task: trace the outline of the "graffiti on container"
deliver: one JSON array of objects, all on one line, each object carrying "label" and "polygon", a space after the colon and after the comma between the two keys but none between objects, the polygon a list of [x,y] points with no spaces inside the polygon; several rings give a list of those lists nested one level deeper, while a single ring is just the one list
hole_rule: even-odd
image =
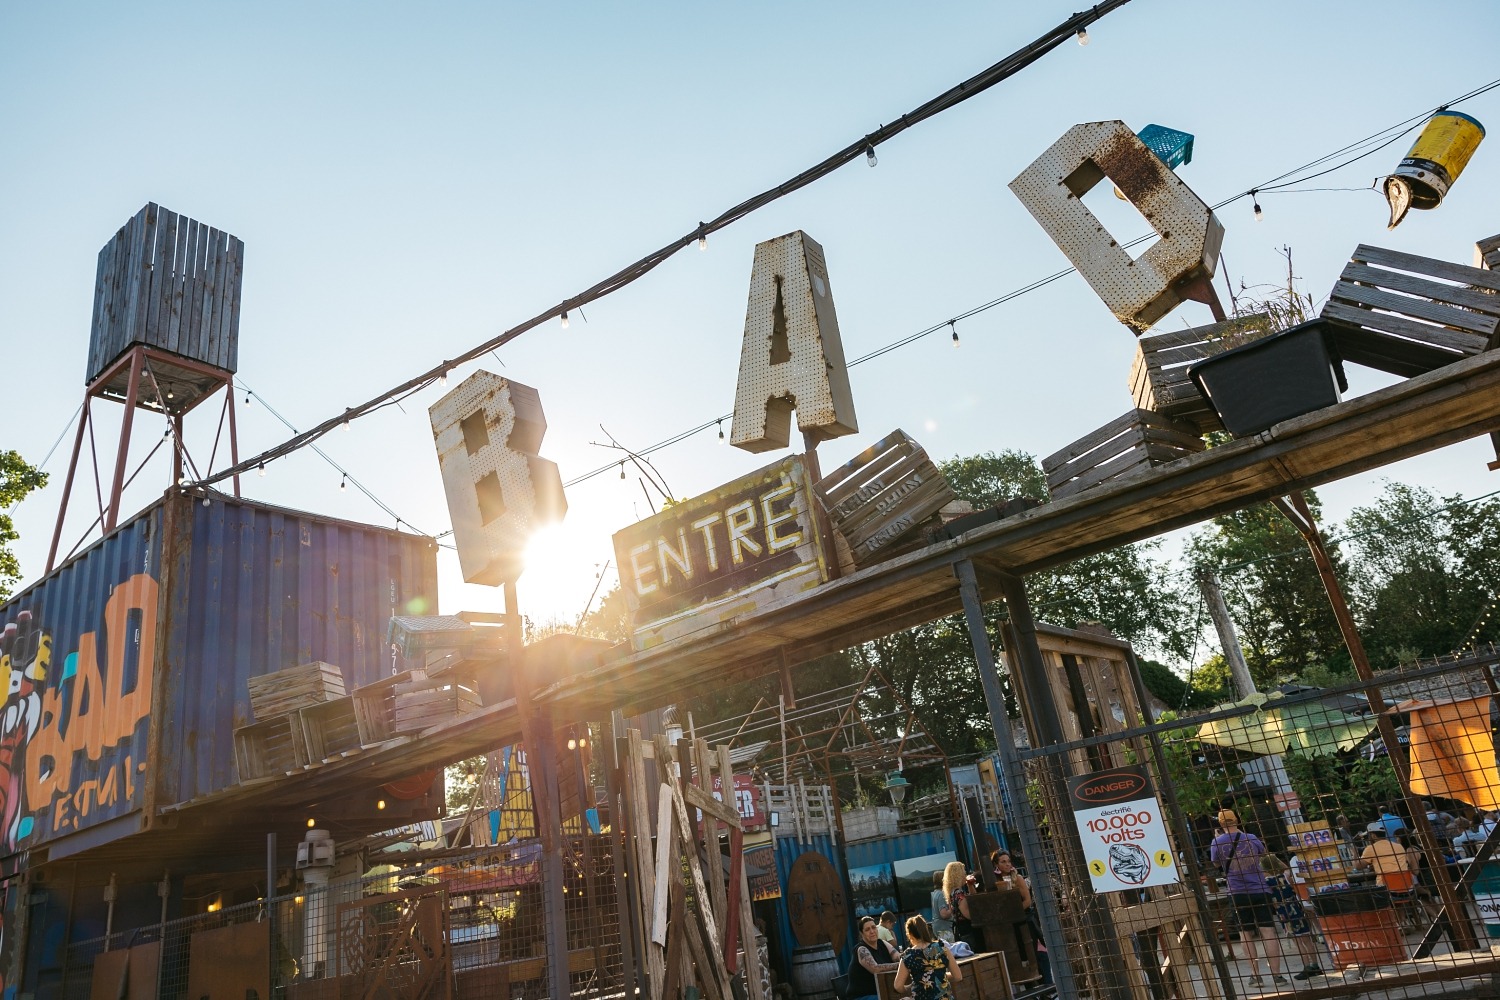
[{"label": "graffiti on container", "polygon": [[8,691],[0,717],[0,844],[8,854],[29,838],[43,839],[87,825],[91,815],[134,800],[146,764],[124,749],[150,712],[156,626],[158,585],[150,575],[136,574],[114,588],[106,602],[99,629],[79,635],[77,649],[64,656],[58,670],[51,629],[25,610],[0,633],[0,679]]}]

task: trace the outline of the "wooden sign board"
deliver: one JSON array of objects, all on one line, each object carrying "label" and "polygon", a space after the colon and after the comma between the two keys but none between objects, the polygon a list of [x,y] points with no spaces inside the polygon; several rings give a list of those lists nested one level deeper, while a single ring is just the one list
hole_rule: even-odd
[{"label": "wooden sign board", "polygon": [[824,552],[812,512],[812,490],[801,455],[796,455],[668,509],[614,534],[613,541],[623,589],[632,618],[634,647],[639,651],[678,637],[727,626],[736,617],[817,586],[829,579]]},{"label": "wooden sign board", "polygon": [[919,444],[899,428],[818,482],[817,490],[833,528],[849,547],[855,566],[865,566],[893,553],[898,542],[911,537],[914,531],[954,498],[953,490]]}]

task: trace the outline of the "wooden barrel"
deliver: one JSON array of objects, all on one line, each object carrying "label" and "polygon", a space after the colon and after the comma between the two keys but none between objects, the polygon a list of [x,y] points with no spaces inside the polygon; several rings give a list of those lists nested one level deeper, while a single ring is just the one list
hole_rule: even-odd
[{"label": "wooden barrel", "polygon": [[792,956],[791,979],[796,995],[804,1000],[832,1000],[834,993],[832,980],[839,974],[836,954],[830,944],[825,943],[816,946],[796,948]]}]

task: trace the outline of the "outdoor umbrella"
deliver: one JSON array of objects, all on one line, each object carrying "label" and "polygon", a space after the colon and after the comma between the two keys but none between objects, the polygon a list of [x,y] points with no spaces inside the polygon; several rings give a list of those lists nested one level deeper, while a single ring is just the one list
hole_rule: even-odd
[{"label": "outdoor umbrella", "polygon": [[1221,706],[1216,711],[1253,706],[1256,711],[1204,723],[1196,734],[1200,742],[1259,756],[1294,754],[1309,756],[1329,755],[1353,749],[1367,738],[1375,724],[1373,720],[1350,715],[1315,701],[1280,705],[1284,697],[1278,693],[1267,695],[1258,693],[1240,702]]}]

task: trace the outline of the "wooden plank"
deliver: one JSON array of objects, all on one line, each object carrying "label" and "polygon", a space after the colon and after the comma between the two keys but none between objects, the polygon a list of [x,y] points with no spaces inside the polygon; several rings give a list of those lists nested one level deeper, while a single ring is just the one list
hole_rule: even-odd
[{"label": "wooden plank", "polygon": [[1364,328],[1336,325],[1333,335],[1333,343],[1339,355],[1346,361],[1409,378],[1429,372],[1459,359],[1462,355],[1429,345]]},{"label": "wooden plank", "polygon": [[[718,830],[719,817],[728,814],[731,822],[736,815],[726,803],[713,798],[711,793],[716,755],[711,755],[706,740],[700,738],[695,740],[694,747],[699,784],[685,786],[685,790],[714,805],[716,809],[703,808],[702,842],[706,868],[705,874],[719,931],[714,945],[722,955],[727,931],[726,918],[726,894],[722,859]],[[725,787],[729,796],[733,794],[732,773]]]},{"label": "wooden plank", "polygon": [[1490,270],[1500,270],[1500,234],[1476,241],[1475,252],[1475,267]]},{"label": "wooden plank", "polygon": [[898,444],[913,441],[904,431],[898,428],[825,476],[824,481],[839,481],[856,472],[881,453],[898,445]]},{"label": "wooden plank", "polygon": [[1500,292],[1500,273],[1382,248],[1360,244],[1351,256],[1352,260],[1415,272]]},{"label": "wooden plank", "polygon": [[[912,527],[936,513],[953,499],[953,492],[949,483],[939,475],[925,480],[897,503],[892,503],[887,509],[867,518],[862,519],[857,527],[847,532],[841,532],[855,554],[857,562],[861,552],[861,547],[876,535],[888,528],[898,519],[905,518],[910,521]],[[894,536],[886,541],[894,541]]]},{"label": "wooden plank", "polygon": [[[701,903],[696,911],[707,942],[711,942],[710,951],[718,944],[720,938],[716,919],[711,907],[702,904],[711,899],[696,852],[684,852],[695,897]],[[692,827],[684,800],[676,785],[670,788],[671,804],[677,819],[678,835],[684,845],[691,845],[694,840]],[[711,974],[721,977],[720,988],[721,995],[730,995],[727,973],[722,964],[722,957],[715,952],[707,956]]]},{"label": "wooden plank", "polygon": [[668,895],[671,886],[676,877],[676,867],[673,863],[672,806],[671,786],[664,783],[659,788],[655,871],[654,878],[655,886],[653,898],[651,928],[651,940],[662,947],[667,943]]},{"label": "wooden plank", "polygon": [[167,320],[166,342],[168,349],[178,353],[185,353],[182,346],[183,299],[186,277],[184,273],[184,264],[187,254],[188,227],[179,223],[174,233],[173,264],[170,295],[170,305]]},{"label": "wooden plank", "polygon": [[1058,467],[1083,455],[1135,427],[1137,410],[1133,409],[1123,415],[1108,422],[1042,460],[1043,468]]},{"label": "wooden plank", "polygon": [[913,476],[933,477],[937,475],[936,467],[924,450],[915,447],[901,452],[890,452],[884,457],[894,459],[877,474],[850,482],[859,488],[836,505],[827,508],[831,522],[836,529],[853,521],[863,511],[871,510]]},{"label": "wooden plank", "polygon": [[631,729],[627,731],[627,778],[629,814],[627,828],[632,838],[638,883],[636,887],[637,913],[636,925],[646,963],[645,972],[652,997],[658,997],[663,985],[663,957],[653,939],[656,885],[655,870],[652,854],[651,831],[644,763],[645,744],[639,730]]},{"label": "wooden plank", "polygon": [[[1496,317],[1471,312],[1428,300],[1405,296],[1364,285],[1341,282],[1335,286],[1331,294],[1332,300],[1374,309],[1386,310],[1401,316],[1425,320],[1437,324],[1430,335],[1434,342],[1448,346],[1440,336],[1456,330],[1468,331],[1485,339],[1496,327]],[[1376,315],[1365,320],[1365,325],[1380,327],[1382,316]]]},{"label": "wooden plank", "polygon": [[1373,328],[1380,332],[1398,335],[1412,340],[1419,344],[1436,346],[1452,351],[1459,356],[1469,356],[1484,350],[1486,338],[1472,333],[1456,331],[1410,320],[1387,313],[1377,313],[1332,299],[1323,306],[1322,318],[1348,323],[1357,327]]},{"label": "wooden plank", "polygon": [[226,369],[235,369],[237,362],[237,345],[242,289],[242,280],[244,245],[242,240],[231,238],[230,257],[231,269],[230,274],[232,297],[229,307],[229,323],[226,353],[220,363]]},{"label": "wooden plank", "polygon": [[865,484],[884,477],[909,454],[916,449],[914,443],[902,443],[879,453],[853,474],[841,477],[838,482],[830,484],[827,476],[817,484],[816,489],[823,498],[825,507],[831,514],[845,503],[855,498]]},{"label": "wooden plank", "polygon": [[1352,260],[1340,275],[1340,282],[1353,282],[1405,293],[1469,309],[1482,314],[1493,316],[1500,312],[1500,296],[1465,285],[1452,285],[1421,276],[1374,267]]}]

